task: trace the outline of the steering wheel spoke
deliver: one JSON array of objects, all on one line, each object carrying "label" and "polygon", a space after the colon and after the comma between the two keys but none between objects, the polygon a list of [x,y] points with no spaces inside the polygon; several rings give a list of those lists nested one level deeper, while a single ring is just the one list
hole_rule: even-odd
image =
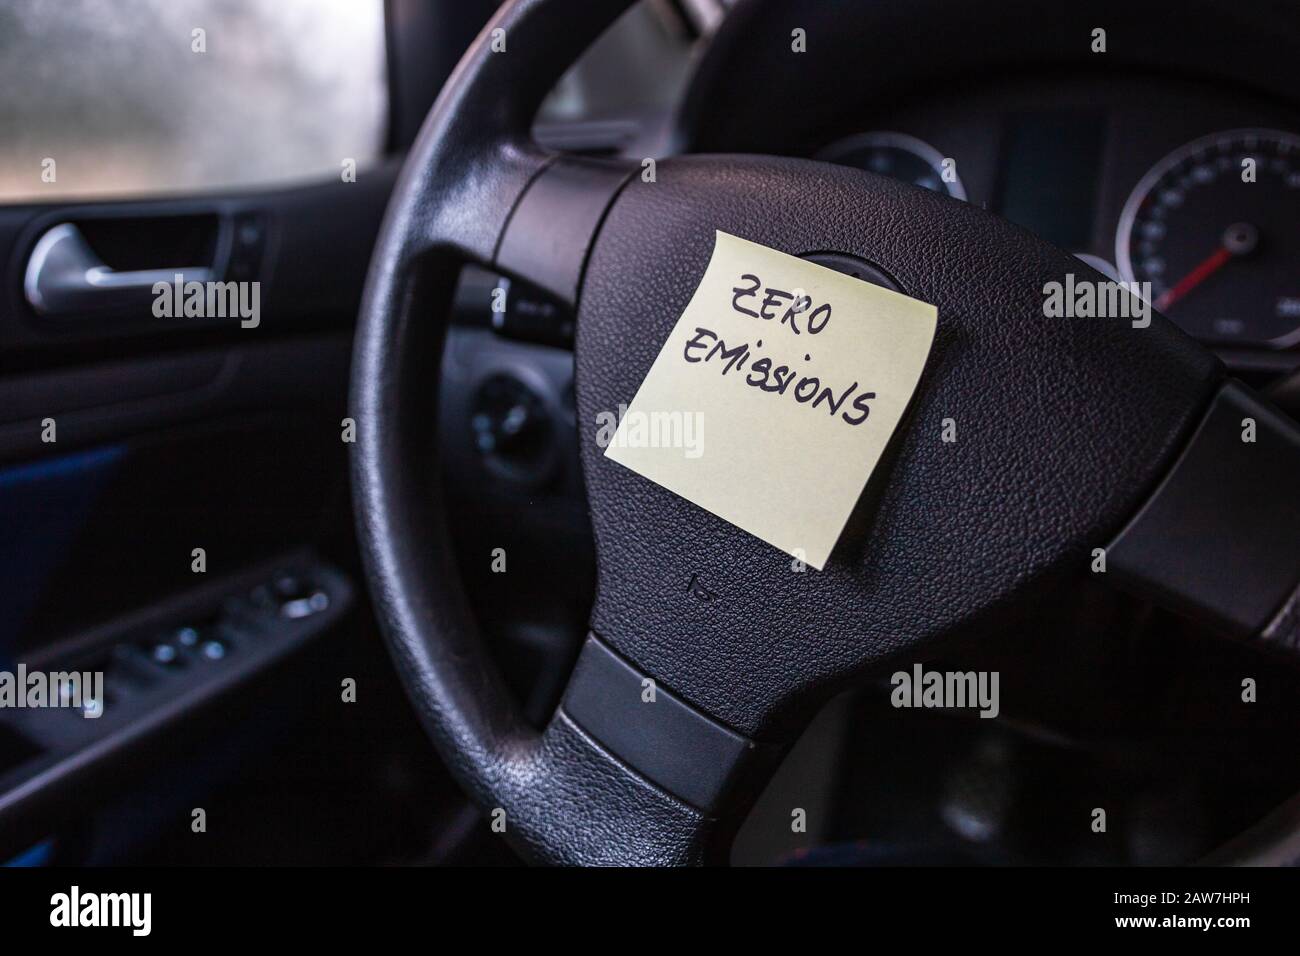
[{"label": "steering wheel spoke", "polygon": [[712,814],[724,805],[738,779],[756,764],[761,753],[757,743],[715,721],[615,653],[594,634],[585,641],[560,710],[642,777],[703,812]]},{"label": "steering wheel spoke", "polygon": [[561,709],[556,712],[543,733],[515,752],[492,782],[491,794],[475,794],[490,816],[498,809],[503,815],[504,835],[531,860],[562,865],[617,865],[666,866],[697,865],[707,861],[715,819],[659,788],[634,772]]},{"label": "steering wheel spoke", "polygon": [[567,65],[634,0],[518,0],[504,4],[475,40],[440,93],[410,153],[419,160],[406,163],[371,262],[392,269],[399,281],[428,258],[443,255],[488,265],[493,262],[512,212],[535,178],[557,158],[534,141],[530,129],[543,98],[558,81]]},{"label": "steering wheel spoke", "polygon": [[636,167],[627,162],[567,156],[558,156],[537,174],[516,203],[500,239],[494,266],[514,278],[522,279],[549,294],[570,309],[576,308],[582,274],[602,219],[618,192],[635,173]]},{"label": "steering wheel spoke", "polygon": [[1300,426],[1237,382],[1227,382],[1218,392],[1180,457],[1133,518],[1106,549],[1107,567],[1125,586],[1168,608],[1204,620],[1230,637],[1257,638],[1300,664]]}]

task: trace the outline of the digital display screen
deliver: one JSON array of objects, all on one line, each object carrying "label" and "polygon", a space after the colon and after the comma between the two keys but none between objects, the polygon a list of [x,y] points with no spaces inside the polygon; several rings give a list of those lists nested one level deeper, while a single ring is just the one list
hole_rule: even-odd
[{"label": "digital display screen", "polygon": [[1007,128],[1003,145],[1002,177],[998,191],[998,213],[1069,252],[1085,251],[1090,245],[1105,129],[1104,115],[1090,112],[1026,113],[1012,118]]}]

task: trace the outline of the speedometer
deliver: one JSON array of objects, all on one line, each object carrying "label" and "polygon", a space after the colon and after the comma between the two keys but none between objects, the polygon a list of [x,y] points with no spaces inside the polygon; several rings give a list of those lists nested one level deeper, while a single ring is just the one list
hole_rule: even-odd
[{"label": "speedometer", "polygon": [[1130,282],[1149,283],[1153,306],[1195,337],[1218,342],[1286,347],[1300,342],[1300,136],[1271,130],[1245,129],[1214,134],[1194,141],[1165,157],[1139,182],[1122,211],[1117,237],[1117,262],[1122,278]]}]

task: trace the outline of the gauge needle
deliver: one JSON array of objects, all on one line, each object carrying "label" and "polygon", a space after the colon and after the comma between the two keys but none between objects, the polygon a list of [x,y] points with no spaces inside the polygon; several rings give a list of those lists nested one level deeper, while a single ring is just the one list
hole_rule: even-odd
[{"label": "gauge needle", "polygon": [[1156,299],[1154,305],[1157,310],[1163,312],[1176,302],[1183,298],[1193,289],[1230,260],[1234,254],[1222,246],[1204,260]]},{"label": "gauge needle", "polygon": [[1243,256],[1253,251],[1258,241],[1258,234],[1254,226],[1247,223],[1235,223],[1225,231],[1221,245],[1215,251],[1156,299],[1153,306],[1162,313],[1185,296],[1234,257]]}]

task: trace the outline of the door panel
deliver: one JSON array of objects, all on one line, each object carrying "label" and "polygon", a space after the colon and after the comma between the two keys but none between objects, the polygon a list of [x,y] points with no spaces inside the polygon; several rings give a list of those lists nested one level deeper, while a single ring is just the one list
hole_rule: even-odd
[{"label": "door panel", "polygon": [[[103,675],[102,714],[0,708],[0,860],[37,845],[36,860],[130,862],[185,809],[219,787],[249,787],[243,765],[315,735],[302,722],[334,714],[343,673],[370,682],[360,710],[421,775],[435,766],[395,685],[360,599],[347,477],[346,402],[353,326],[375,237],[403,155],[449,68],[489,14],[492,4],[370,0],[385,13],[383,96],[368,99],[376,115],[353,116],[365,136],[350,142],[335,129],[349,59],[285,48],[321,35],[329,16],[351,16],[357,1],[248,0],[233,20],[207,0],[159,0],[150,36],[117,5],[88,4],[75,20],[91,41],[47,22],[40,2],[0,0],[8,63],[45,61],[46,87],[0,92],[0,117],[15,131],[0,180],[0,672],[27,668]],[[206,11],[208,54],[171,48],[157,23],[193,19]],[[366,774],[374,753],[339,755],[359,770],[347,787],[383,793]],[[87,182],[158,194],[103,202]],[[307,18],[288,34],[247,29],[282,17]],[[163,100],[187,114],[150,119],[140,105]],[[59,157],[57,179],[40,182],[40,152]],[[176,89],[140,90],[140,76],[172,77]],[[138,46],[171,60],[126,65]],[[54,42],[89,45],[81,63],[56,46]],[[146,173],[119,165],[128,153],[151,165]],[[318,91],[305,99],[289,90],[287,77]],[[205,80],[186,70],[243,70]],[[166,143],[157,138],[180,129],[191,139]],[[84,109],[58,98],[85,95]],[[339,833],[340,845],[367,845]]]}]

